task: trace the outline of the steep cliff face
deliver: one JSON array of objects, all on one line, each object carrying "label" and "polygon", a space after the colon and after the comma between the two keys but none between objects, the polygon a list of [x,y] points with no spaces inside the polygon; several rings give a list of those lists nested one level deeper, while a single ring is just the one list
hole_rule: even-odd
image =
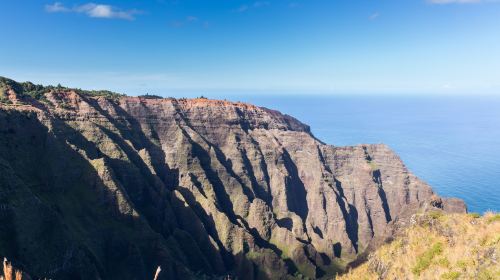
[{"label": "steep cliff face", "polygon": [[26,272],[40,277],[83,279],[152,279],[157,267],[161,266],[160,279],[194,278],[198,275],[236,275],[243,279],[288,278],[303,276],[318,278],[336,273],[349,261],[387,236],[393,222],[427,204],[457,212],[466,211],[463,202],[437,199],[430,187],[410,173],[398,157],[385,145],[362,145],[351,147],[338,147],[326,145],[313,137],[308,126],[291,117],[275,111],[246,104],[204,99],[165,99],[93,95],[62,88],[36,88],[36,99],[27,93],[27,87],[8,80],[3,83],[0,112],[0,254],[21,263]]}]

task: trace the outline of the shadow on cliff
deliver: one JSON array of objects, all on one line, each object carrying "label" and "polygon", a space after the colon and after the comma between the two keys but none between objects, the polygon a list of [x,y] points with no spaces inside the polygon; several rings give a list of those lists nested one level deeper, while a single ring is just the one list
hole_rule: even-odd
[{"label": "shadow on cliff", "polygon": [[[192,147],[193,156],[199,159],[201,167],[206,175],[209,182],[213,186],[218,204],[221,211],[226,214],[226,215],[233,224],[242,227],[253,236],[257,245],[261,248],[270,249],[278,256],[282,256],[283,253],[277,246],[262,238],[256,229],[250,227],[244,218],[238,215],[234,212],[233,205],[229,195],[226,191],[224,185],[219,176],[211,167],[211,158],[208,152],[199,144],[190,138],[188,133],[183,130]],[[291,271],[297,271],[295,264],[289,260],[285,260],[288,266]],[[215,228],[213,219],[207,216],[208,220],[209,228]],[[234,263],[233,261],[229,267],[233,267]]]},{"label": "shadow on cliff", "polygon": [[[150,141],[142,131],[140,123],[128,114],[122,114],[121,118],[126,119],[127,124],[122,123],[108,114],[106,118],[117,128],[118,132],[91,121],[85,125],[93,125],[96,133],[104,133],[130,160],[114,159],[106,156],[95,143],[86,138],[76,123],[69,125],[64,121],[56,118],[44,121],[50,122],[51,131],[33,115],[26,117],[25,113],[13,113],[12,118],[28,118],[27,124],[8,128],[13,149],[4,148],[0,157],[5,157],[7,162],[18,162],[20,157],[25,158],[25,166],[15,166],[16,173],[23,174],[24,178],[36,178],[28,186],[36,198],[40,199],[44,211],[33,211],[27,219],[38,219],[46,225],[39,245],[15,241],[19,245],[34,247],[28,254],[13,246],[7,256],[26,264],[32,275],[62,279],[97,278],[96,274],[105,279],[151,279],[157,265],[161,265],[168,279],[183,279],[187,274],[186,267],[209,276],[222,271],[216,269],[209,250],[221,255],[224,261],[225,271],[242,271],[241,263],[246,263],[243,268],[258,271],[254,263],[244,254],[233,255],[227,252],[219,239],[213,218],[196,202],[191,193],[178,186],[178,173],[165,165],[166,173],[161,171],[164,161],[155,161],[153,173],[136,151],[145,149],[152,155],[166,156],[160,147]],[[212,156],[200,145],[191,139],[193,156],[199,159],[204,171],[214,188],[222,210],[235,225],[239,225],[252,235],[258,248],[271,250],[278,258],[284,256],[281,250],[260,236],[256,229],[250,228],[247,222],[234,212],[231,200],[218,173],[211,164]],[[106,188],[105,183],[89,160],[102,160],[110,170],[112,179],[122,186],[126,201],[137,210],[139,216],[121,212],[116,192]],[[192,210],[207,230],[205,238],[199,238],[186,226],[180,227],[177,220],[184,215],[179,212]],[[235,175],[230,163],[221,152],[214,147],[218,160],[230,176]],[[172,210],[172,204],[185,205],[172,193],[171,188],[179,191],[190,206],[181,206],[182,211]],[[294,275],[298,270],[291,260],[285,259],[287,273]],[[294,208],[302,216],[307,217],[307,204],[302,208],[300,200]],[[42,260],[42,255],[38,256],[37,251],[56,256],[55,261]],[[301,183],[297,168],[288,170],[291,176],[299,179],[299,193]],[[159,177],[167,178],[173,174],[173,178],[164,180],[159,185],[156,174],[165,174]],[[213,238],[217,246],[207,245],[208,235]],[[193,184],[200,186],[197,177],[191,177]],[[42,266],[49,271],[42,271],[40,266],[44,261],[52,263]],[[132,135],[129,130],[135,131]]]},{"label": "shadow on cliff", "polygon": [[[149,184],[154,184],[154,178],[156,177],[137,154],[137,150],[144,149],[148,150],[150,154],[160,156],[161,160],[157,159],[154,168],[157,174],[162,174],[161,170],[165,170],[163,178],[167,179],[162,181],[168,186],[168,190],[161,190],[157,193],[152,190],[147,195],[139,194],[136,196],[141,200],[135,199],[135,203],[145,212],[152,227],[167,238],[172,234],[178,237],[180,236],[179,231],[171,226],[167,229],[161,228],[162,222],[168,217],[161,217],[165,207],[167,207],[169,202],[177,205],[182,204],[170,191],[175,189],[180,190],[178,183],[179,179],[178,170],[169,168],[165,161],[165,155],[162,149],[156,144],[152,143],[144,133],[141,125],[138,121],[119,106],[113,103],[114,110],[118,115],[118,120],[109,115],[107,111],[103,110],[95,100],[89,100],[93,107],[107,118],[119,131],[119,135],[112,131],[102,126],[98,126],[106,135],[124,151],[131,162],[127,162],[119,160],[111,159],[111,161],[115,167],[120,170],[131,170],[138,169],[142,176],[135,176],[133,172],[118,172],[123,175],[118,179],[133,192],[141,182],[137,182],[137,178],[142,177],[149,178]],[[209,234],[218,245],[219,254],[223,257],[224,265],[231,268],[233,264],[232,256],[226,251],[219,238],[212,218],[207,215],[203,208],[199,207],[195,207],[197,216],[194,219],[200,219],[208,231],[204,244],[198,244],[207,250],[212,251],[216,249],[213,245],[207,242]],[[183,197],[193,205],[194,199],[188,196],[188,192],[182,192]],[[211,262],[214,258],[209,254],[197,256],[200,259],[206,258]],[[175,227],[178,227],[180,213],[174,210],[174,215],[178,217]],[[211,273],[212,269],[202,265],[198,267]],[[156,135],[154,127],[150,126],[151,134]],[[165,197],[169,197],[161,203],[155,202]],[[156,205],[154,209],[147,210],[149,205]],[[138,190],[148,190],[147,186],[143,186]],[[191,230],[191,234],[199,236],[199,232],[195,232]],[[133,147],[123,140],[130,140]],[[196,181],[191,178],[196,187]],[[187,259],[194,260],[194,256]],[[128,126],[120,121],[128,123]],[[156,188],[163,188],[163,185]]]},{"label": "shadow on cliff", "polygon": [[[199,219],[207,231],[207,235],[211,236],[218,246],[219,254],[222,256],[225,266],[230,269],[234,266],[234,257],[227,251],[221,242],[212,217],[208,215],[203,208],[195,200],[191,193],[183,190],[178,184],[178,171],[170,169],[164,160],[165,155],[162,149],[150,141],[148,137],[143,132],[141,124],[132,116],[115,103],[112,107],[118,116],[118,120],[112,117],[106,110],[102,109],[94,99],[88,101],[97,111],[105,116],[119,131],[120,135],[102,126],[98,126],[105,134],[125,152],[131,163],[111,159],[117,169],[134,170],[134,168],[138,168],[142,176],[148,178],[152,178],[155,176],[150,171],[141,158],[137,155],[136,151],[140,149],[147,149],[152,154],[161,155],[163,159],[157,162],[155,170],[162,170],[162,166],[167,170],[166,177],[172,179],[164,183],[169,185],[170,190],[176,189],[179,190],[190,206],[188,210],[193,210],[196,214],[195,219]],[[214,186],[218,202],[220,203],[221,211],[225,213],[234,224],[238,225],[240,221],[244,223],[243,219],[234,213],[231,200],[225,191],[224,186],[217,173],[213,171],[210,165],[211,157],[200,145],[191,139],[187,133],[183,131],[185,135],[191,143],[193,155],[199,159],[202,167],[210,183]],[[218,160],[222,163],[229,175],[236,179],[244,186],[240,178],[234,173],[220,150],[213,146],[215,150]],[[135,176],[126,172],[123,178],[118,179],[131,187],[137,186],[139,182],[134,182],[138,176]],[[194,174],[190,174],[193,184],[199,188],[201,194],[205,194]],[[147,207],[151,201],[150,199],[135,201],[136,205]],[[154,211],[148,220],[153,223],[155,229],[155,214],[159,211]],[[262,247],[273,247],[266,242],[263,242]],[[130,147],[123,139],[129,140],[134,147]],[[197,266],[204,271],[210,271],[207,267]],[[170,200],[177,200],[176,196],[170,195]],[[199,235],[199,233],[191,229],[191,234]],[[171,201],[176,205],[183,204],[178,201]],[[155,136],[154,127],[150,126],[153,135]],[[173,234],[179,236],[178,231],[174,230]],[[213,259],[210,255],[206,257],[211,261]],[[178,211],[174,211],[176,216],[180,215]],[[246,189],[246,194],[251,195],[248,189]],[[129,126],[119,121],[121,120],[129,124]],[[257,236],[256,240],[264,240]],[[213,247],[208,250],[215,249],[210,243],[206,242]],[[131,192],[136,191],[130,188]],[[200,260],[204,256],[199,256]],[[163,232],[160,228],[159,232]]]},{"label": "shadow on cliff", "polygon": [[[171,189],[178,185],[178,170],[171,169],[165,161],[165,154],[163,150],[159,145],[160,140],[158,134],[150,124],[147,124],[151,133],[150,137],[159,142],[157,144],[153,143],[144,133],[141,125],[139,121],[114,102],[108,100],[113,109],[117,115],[118,120],[111,116],[109,112],[101,107],[97,100],[80,96],[98,112],[104,116],[113,126],[117,128],[120,133],[120,137],[131,142],[134,149],[137,151],[144,149],[151,155],[152,165],[156,174],[159,176],[164,184]],[[149,109],[145,106],[141,107],[149,113]]]},{"label": "shadow on cliff", "polygon": [[[353,246],[356,253],[358,253],[358,231],[359,227],[358,220],[358,212],[355,206],[348,203],[347,204],[341,182],[335,179],[335,186],[338,193],[336,197],[337,202],[340,207],[342,214],[346,224],[346,228],[347,234]],[[342,249],[338,243],[336,250],[339,254],[339,257]]]},{"label": "shadow on cliff", "polygon": [[307,201],[307,192],[303,182],[300,178],[297,167],[291,158],[287,150],[283,148],[282,150],[282,154],[284,162],[284,165],[288,173],[287,182],[285,182],[287,199],[287,205],[290,211],[295,213],[305,222],[309,211]]},{"label": "shadow on cliff", "polygon": [[[97,278],[97,275],[110,279],[123,279],[134,277],[141,279],[152,279],[152,269],[158,265],[163,265],[167,273],[175,275],[183,270],[169,252],[167,244],[156,236],[153,231],[148,231],[145,222],[138,217],[120,212],[115,195],[107,189],[92,165],[83,157],[82,152],[90,159],[98,159],[103,157],[99,150],[79,133],[61,121],[52,120],[52,131],[48,131],[47,127],[40,123],[34,114],[30,115],[16,112],[10,112],[6,124],[12,135],[3,138],[1,157],[10,162],[20,182],[26,181],[24,188],[18,187],[18,191],[23,191],[29,196],[24,198],[39,202],[13,206],[11,214],[15,215],[17,222],[27,227],[17,229],[18,235],[24,240],[12,240],[18,247],[2,248],[2,254],[24,264],[30,274],[59,279]],[[26,239],[36,240],[36,245]],[[37,229],[37,223],[44,226]],[[2,191],[8,187],[3,185]]]}]

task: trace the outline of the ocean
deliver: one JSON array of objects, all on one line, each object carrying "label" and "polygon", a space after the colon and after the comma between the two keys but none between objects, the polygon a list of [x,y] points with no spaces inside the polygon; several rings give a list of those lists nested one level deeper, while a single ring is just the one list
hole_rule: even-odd
[{"label": "ocean", "polygon": [[436,97],[356,96],[323,96],[319,95],[303,96],[258,96],[239,96],[239,100],[274,109],[290,115],[311,126],[312,133],[325,143],[337,146],[378,143],[384,143],[391,147],[402,159],[408,168],[420,178],[430,184],[439,195],[446,197],[457,197],[465,200],[470,212],[484,213],[489,210],[500,211],[500,97],[462,97],[442,96]]}]

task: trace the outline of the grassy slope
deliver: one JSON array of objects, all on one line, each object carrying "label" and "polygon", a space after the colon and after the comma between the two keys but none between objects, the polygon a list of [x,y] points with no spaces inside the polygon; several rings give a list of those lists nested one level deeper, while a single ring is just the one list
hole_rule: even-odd
[{"label": "grassy slope", "polygon": [[488,213],[481,217],[476,214],[461,214],[445,215],[439,212],[432,212],[415,216],[412,220],[412,226],[405,230],[403,234],[392,242],[383,246],[370,256],[368,262],[344,275],[338,278],[343,280],[352,279],[477,279],[483,280],[490,279],[500,279],[500,224],[500,214]]}]

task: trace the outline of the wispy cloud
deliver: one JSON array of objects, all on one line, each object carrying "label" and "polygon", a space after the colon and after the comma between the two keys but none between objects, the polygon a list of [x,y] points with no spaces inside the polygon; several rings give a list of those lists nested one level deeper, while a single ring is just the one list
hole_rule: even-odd
[{"label": "wispy cloud", "polygon": [[251,9],[256,9],[266,7],[271,5],[271,3],[267,1],[257,1],[250,4],[244,4],[237,8],[232,11],[234,12],[241,13],[249,11]]},{"label": "wispy cloud", "polygon": [[51,13],[64,12],[68,12],[71,10],[67,8],[63,5],[63,4],[59,2],[54,2],[56,3],[46,5],[45,8],[46,11]]},{"label": "wispy cloud", "polygon": [[206,21],[203,21],[199,18],[191,15],[192,16],[188,16],[181,20],[176,20],[172,22],[171,21],[171,26],[176,28],[180,28],[190,24],[196,25],[200,25],[200,23],[203,28],[209,28],[210,26],[210,22]]},{"label": "wispy cloud", "polygon": [[46,12],[53,13],[74,13],[83,14],[89,17],[94,18],[119,19],[130,20],[134,20],[136,15],[143,13],[139,10],[134,9],[130,10],[123,10],[119,8],[109,5],[103,4],[89,3],[81,5],[77,5],[72,7],[68,7],[60,2],[55,2],[55,3],[46,5],[45,8]]},{"label": "wispy cloud", "polygon": [[375,12],[371,14],[368,18],[370,20],[375,20],[380,17],[380,13],[379,12]]}]

